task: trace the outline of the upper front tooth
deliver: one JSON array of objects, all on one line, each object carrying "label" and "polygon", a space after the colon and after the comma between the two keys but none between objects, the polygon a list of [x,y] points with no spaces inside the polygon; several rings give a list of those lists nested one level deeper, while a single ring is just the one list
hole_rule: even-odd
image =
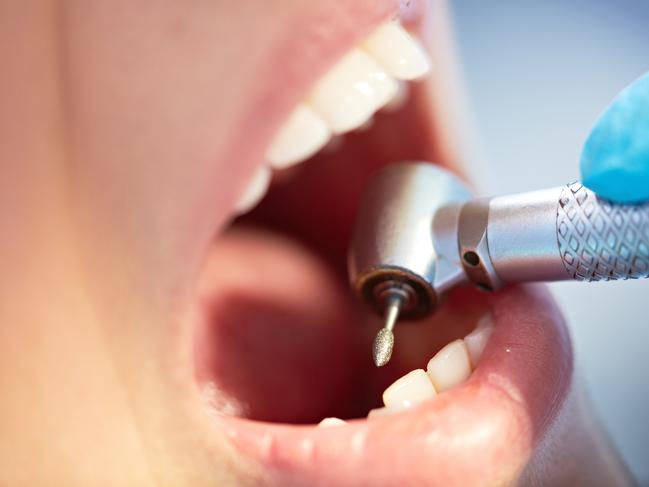
[{"label": "upper front tooth", "polygon": [[235,206],[235,210],[239,213],[244,213],[252,209],[259,203],[266,193],[270,184],[272,173],[269,167],[263,166],[257,169],[257,171],[249,182],[247,187],[241,195]]},{"label": "upper front tooth", "polygon": [[419,43],[401,26],[395,22],[388,22],[375,29],[364,42],[364,47],[375,59],[379,61],[389,74],[398,79],[407,80],[414,79],[424,75],[431,69],[427,54]]},{"label": "upper front tooth", "polygon": [[427,368],[427,372],[437,391],[442,392],[458,385],[468,378],[471,372],[470,362],[466,345],[462,339],[458,339],[448,344],[437,353],[428,363]]},{"label": "upper front tooth", "polygon": [[325,120],[312,108],[305,104],[300,104],[294,111],[275,136],[267,154],[267,158],[273,167],[282,169],[307,159],[314,154],[327,143],[331,136],[331,132]]},{"label": "upper front tooth", "polygon": [[417,369],[410,372],[397,380],[384,391],[383,396],[383,400],[386,407],[410,407],[432,398],[436,395],[436,391],[426,373],[423,369]]},{"label": "upper front tooth", "polygon": [[398,89],[397,81],[385,71],[368,53],[356,48],[343,57],[316,85],[310,95],[309,99],[315,110],[323,116],[335,133],[339,133],[354,129],[368,120],[372,114],[395,95]]},{"label": "upper front tooth", "polygon": [[394,112],[399,110],[405,105],[408,100],[409,96],[410,88],[407,82],[399,80],[398,83],[398,88],[396,93],[386,105],[382,107],[381,111],[386,112]]},{"label": "upper front tooth", "polygon": [[272,167],[282,169],[309,158],[325,146],[334,134],[340,134],[362,126],[369,121],[374,113],[389,103],[392,109],[401,105],[407,96],[407,90],[397,80],[409,80],[425,74],[431,67],[426,53],[417,40],[412,37],[396,22],[387,22],[377,28],[357,47],[350,51],[318,81],[305,102],[298,106],[276,134],[266,156]]}]

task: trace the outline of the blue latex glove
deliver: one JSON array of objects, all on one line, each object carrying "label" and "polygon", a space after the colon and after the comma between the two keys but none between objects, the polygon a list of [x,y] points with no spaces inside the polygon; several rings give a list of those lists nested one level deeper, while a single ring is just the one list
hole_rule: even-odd
[{"label": "blue latex glove", "polygon": [[583,183],[601,197],[620,203],[634,203],[649,200],[649,72],[621,92],[597,121],[584,146],[581,159],[581,170]]}]

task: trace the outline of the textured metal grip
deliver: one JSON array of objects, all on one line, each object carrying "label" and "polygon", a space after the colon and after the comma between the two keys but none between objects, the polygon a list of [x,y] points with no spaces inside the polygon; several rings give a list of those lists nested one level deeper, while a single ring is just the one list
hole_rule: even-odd
[{"label": "textured metal grip", "polygon": [[632,279],[649,277],[649,203],[641,205],[617,205],[601,199],[581,184],[577,182],[565,186],[560,196],[556,220],[558,242],[561,258],[566,270],[573,279],[587,281]]}]

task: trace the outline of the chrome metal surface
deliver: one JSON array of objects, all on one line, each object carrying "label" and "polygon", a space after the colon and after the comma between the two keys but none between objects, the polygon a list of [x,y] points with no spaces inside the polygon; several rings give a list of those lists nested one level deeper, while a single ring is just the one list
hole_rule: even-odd
[{"label": "chrome metal surface", "polygon": [[[401,310],[401,317],[405,319],[427,316],[435,309],[441,291],[463,278],[463,271],[457,260],[457,211],[438,211],[445,206],[466,201],[470,198],[470,193],[455,175],[446,170],[428,163],[400,163],[385,168],[372,179],[365,192],[357,218],[349,256],[349,266],[351,282],[358,294],[380,314],[384,312],[385,304],[378,296],[377,290],[402,285],[407,291],[408,297]],[[446,249],[441,255],[437,247]],[[447,255],[449,249],[454,255]]]},{"label": "chrome metal surface", "polygon": [[559,200],[556,222],[559,252],[564,268],[572,279],[586,281],[613,280],[645,278],[649,277],[649,203],[641,205],[616,205],[599,198],[592,192],[579,183],[573,183],[563,187]]},{"label": "chrome metal surface", "polygon": [[[621,205],[602,200],[580,183],[573,184],[546,190],[493,198],[489,201],[489,211],[486,232],[489,257],[496,275],[504,284],[531,281],[555,281],[576,279],[584,281],[613,280],[649,277],[649,203],[642,205]],[[460,236],[464,232],[460,224]]]},{"label": "chrome metal surface", "polygon": [[617,205],[601,199],[579,183],[545,190],[469,201],[469,192],[456,176],[445,170],[427,163],[402,163],[385,168],[370,184],[360,209],[350,252],[349,266],[351,280],[357,292],[381,314],[390,309],[385,327],[375,341],[375,358],[381,354],[389,359],[394,340],[391,330],[396,320],[392,299],[399,290],[398,312],[405,318],[420,318],[433,313],[442,294],[459,283],[469,281],[483,288],[493,290],[509,283],[567,280],[593,281],[649,277],[649,203],[641,205]]},{"label": "chrome metal surface", "polygon": [[468,280],[485,290],[493,290],[502,286],[502,281],[495,272],[489,251],[487,233],[489,220],[490,200],[486,199],[479,199],[465,203],[461,209],[458,226],[458,239],[459,253],[464,271]]},{"label": "chrome metal surface", "polygon": [[552,189],[495,197],[490,200],[488,222],[486,231],[489,253],[495,273],[503,283],[512,283],[532,281],[553,281],[567,279],[566,273],[558,250],[556,224],[557,209],[561,187]]}]

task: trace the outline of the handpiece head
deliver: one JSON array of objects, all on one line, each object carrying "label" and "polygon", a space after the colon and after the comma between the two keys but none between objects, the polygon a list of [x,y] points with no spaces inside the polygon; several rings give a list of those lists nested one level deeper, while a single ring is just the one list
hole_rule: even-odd
[{"label": "handpiece head", "polygon": [[[386,316],[395,296],[399,296],[398,314],[401,319],[417,319],[430,315],[435,309],[442,293],[465,278],[458,255],[457,240],[457,225],[460,206],[472,196],[458,177],[434,164],[418,163],[400,163],[386,167],[371,180],[363,196],[356,222],[349,255],[349,268],[351,283],[356,292],[376,313]],[[389,341],[384,333],[375,342],[375,362],[381,353],[385,356],[389,347],[385,345]]]},{"label": "handpiece head", "polygon": [[435,310],[442,294],[463,281],[486,290],[496,290],[507,284],[526,282],[566,280],[612,280],[649,277],[649,261],[644,251],[649,245],[649,227],[649,205],[618,205],[602,199],[579,183],[536,191],[490,198],[470,199],[470,193],[455,175],[437,166],[424,163],[401,163],[386,168],[370,181],[361,203],[349,255],[349,268],[352,285],[360,297],[371,305],[376,312],[385,316],[385,326],[375,341],[374,358],[379,367],[389,360],[394,342],[393,328],[397,318],[412,319],[427,317]]}]

